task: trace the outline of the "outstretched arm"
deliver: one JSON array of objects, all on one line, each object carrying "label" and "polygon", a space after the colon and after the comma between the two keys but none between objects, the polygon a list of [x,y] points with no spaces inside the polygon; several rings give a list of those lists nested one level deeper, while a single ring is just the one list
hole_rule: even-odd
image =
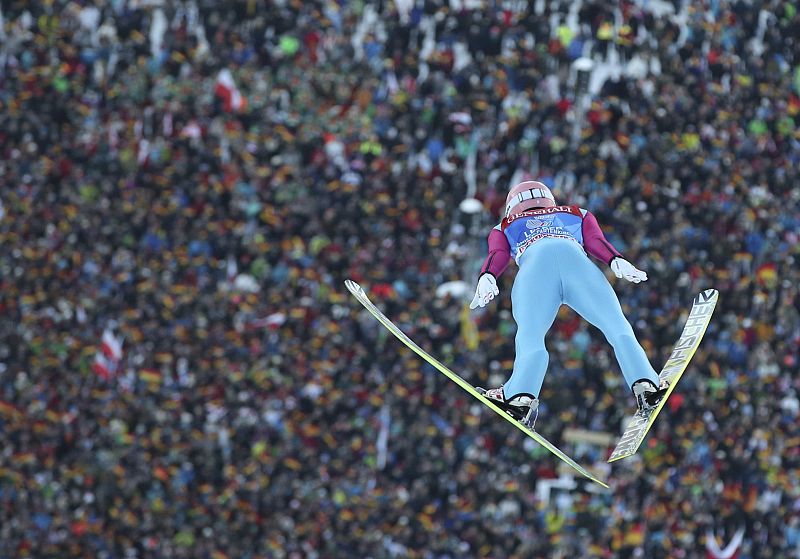
[{"label": "outstretched arm", "polygon": [[510,252],[510,246],[504,233],[498,229],[492,229],[488,238],[488,254],[481,269],[481,274],[488,273],[497,278],[502,274],[507,267],[511,259]]},{"label": "outstretched arm", "polygon": [[478,307],[483,307],[499,293],[496,279],[501,275],[508,265],[510,260],[510,246],[504,234],[498,229],[493,229],[488,238],[488,255],[483,264],[477,286],[475,295],[470,305],[471,310]]},{"label": "outstretched arm", "polygon": [[638,269],[624,258],[605,237],[596,219],[592,213],[587,211],[583,220],[583,233],[584,247],[589,254],[609,264],[617,278],[625,278],[628,282],[639,283],[648,279],[646,272]]},{"label": "outstretched arm", "polygon": [[614,258],[622,256],[605,237],[595,217],[591,212],[587,212],[584,217],[582,226],[583,232],[584,247],[589,254],[609,265]]}]

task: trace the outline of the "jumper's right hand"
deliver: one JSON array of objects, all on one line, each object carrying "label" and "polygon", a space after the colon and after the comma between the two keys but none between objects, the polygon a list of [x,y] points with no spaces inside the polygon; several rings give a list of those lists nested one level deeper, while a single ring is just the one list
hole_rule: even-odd
[{"label": "jumper's right hand", "polygon": [[495,277],[489,273],[484,273],[479,277],[475,295],[470,305],[470,309],[474,309],[478,307],[485,307],[499,292]]}]

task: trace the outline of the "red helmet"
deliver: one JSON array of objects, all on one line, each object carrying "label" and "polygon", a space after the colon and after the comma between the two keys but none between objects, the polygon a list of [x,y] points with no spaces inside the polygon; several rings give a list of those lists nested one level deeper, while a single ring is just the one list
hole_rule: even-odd
[{"label": "red helmet", "polygon": [[509,216],[513,212],[517,213],[535,208],[550,207],[555,206],[555,200],[553,195],[548,187],[542,183],[537,181],[525,181],[514,186],[510,191],[507,197],[505,211],[505,216]]}]

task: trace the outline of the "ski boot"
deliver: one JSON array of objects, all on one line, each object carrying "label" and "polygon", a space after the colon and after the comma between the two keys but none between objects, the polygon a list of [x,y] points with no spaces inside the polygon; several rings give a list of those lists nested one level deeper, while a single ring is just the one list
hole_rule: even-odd
[{"label": "ski boot", "polygon": [[666,393],[669,387],[667,382],[662,380],[658,388],[653,382],[648,379],[641,379],[633,383],[632,387],[632,391],[636,399],[639,410],[643,412],[649,411],[657,406]]},{"label": "ski boot", "polygon": [[476,388],[481,394],[495,403],[513,417],[528,427],[533,429],[538,415],[538,408],[539,402],[538,398],[523,394],[515,396],[508,400],[505,399],[502,385],[501,387],[493,389]]}]

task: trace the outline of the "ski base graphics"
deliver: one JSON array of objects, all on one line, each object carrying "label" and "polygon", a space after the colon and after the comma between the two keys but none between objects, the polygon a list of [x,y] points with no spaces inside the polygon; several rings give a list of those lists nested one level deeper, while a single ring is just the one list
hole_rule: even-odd
[{"label": "ski base graphics", "polygon": [[713,289],[709,289],[700,293],[694,298],[692,307],[682,332],[659,376],[659,381],[666,381],[670,387],[656,406],[645,410],[638,410],[628,421],[624,432],[607,462],[612,462],[635,454],[687,367],[698,347],[705,333],[718,300],[719,292]]}]

